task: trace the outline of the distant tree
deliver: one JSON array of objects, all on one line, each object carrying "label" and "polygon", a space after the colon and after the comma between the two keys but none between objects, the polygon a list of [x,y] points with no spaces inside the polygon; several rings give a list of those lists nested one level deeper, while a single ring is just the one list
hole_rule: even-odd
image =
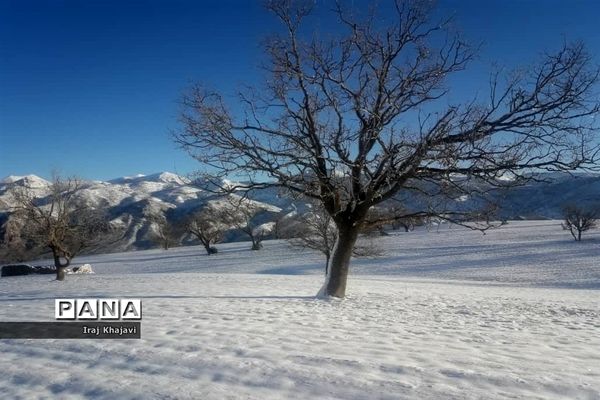
[{"label": "distant tree", "polygon": [[277,239],[288,239],[294,236],[298,230],[299,219],[298,218],[298,212],[293,203],[292,206],[295,211],[289,212],[280,212],[276,217],[274,221],[273,236]]},{"label": "distant tree", "polygon": [[182,226],[176,222],[168,219],[164,211],[153,211],[155,210],[145,212],[147,220],[151,223],[152,234],[151,232],[151,239],[156,243],[163,247],[164,251],[178,244],[183,232]]},{"label": "distant tree", "polygon": [[199,240],[204,247],[208,255],[217,253],[219,251],[213,245],[221,241],[228,228],[224,223],[222,214],[216,209],[209,204],[205,206],[202,210],[193,214],[186,220],[186,229]]},{"label": "distant tree", "polygon": [[16,205],[11,217],[15,219],[14,223],[21,226],[20,239],[13,242],[27,241],[32,249],[37,248],[50,248],[56,269],[56,279],[62,281],[65,277],[65,271],[75,256],[85,250],[101,244],[114,229],[107,220],[105,213],[101,210],[92,208],[83,203],[77,196],[82,187],[82,181],[75,178],[68,178],[64,179],[55,174],[49,188],[49,195],[42,198],[36,197],[35,191],[27,187],[15,188],[13,193]]},{"label": "distant tree", "polygon": [[414,230],[415,226],[423,224],[423,217],[427,216],[428,212],[411,212],[397,200],[393,199],[385,203],[381,206],[371,209],[367,217],[366,224],[369,225],[369,220],[376,220],[375,226],[380,232],[388,224],[393,230],[397,230],[402,227],[406,233],[407,232]]},{"label": "distant tree", "polygon": [[563,208],[563,215],[564,221],[562,224],[563,229],[568,230],[576,241],[581,241],[582,233],[594,228],[597,226],[597,221],[599,216],[599,212],[597,208],[572,205],[568,205]]},{"label": "distant tree", "polygon": [[388,209],[392,218],[391,224],[393,229],[397,229],[402,228],[406,232],[414,231],[415,227],[423,224],[423,216],[419,215],[413,215],[409,212],[403,207],[398,205],[393,205]]},{"label": "distant tree", "polygon": [[289,238],[288,242],[294,246],[311,249],[321,252],[326,257],[325,270],[326,275],[334,245],[337,239],[337,229],[333,220],[329,214],[320,205],[315,203],[309,212],[296,217],[295,222],[296,229],[293,233],[293,237]]},{"label": "distant tree", "polygon": [[415,229],[415,219],[410,217],[406,218],[400,219],[396,221],[395,220],[395,225],[403,228],[405,232],[409,232]]},{"label": "distant tree", "polygon": [[[295,228],[291,237],[287,239],[292,246],[311,249],[322,253],[326,257],[325,270],[326,275],[333,250],[338,237],[338,233],[336,225],[331,217],[319,203],[313,202],[310,211],[296,217],[294,223]],[[370,239],[354,246],[353,255],[357,257],[370,257],[382,255],[381,249],[376,245],[372,239]],[[371,229],[367,228],[362,232],[369,234]],[[375,226],[374,232],[379,232],[379,226]]]},{"label": "distant tree", "polygon": [[27,240],[21,233],[26,222],[21,218],[17,218],[16,215],[7,215],[6,221],[2,226],[3,235],[0,242],[0,263],[19,262],[26,261],[28,257],[34,257],[38,254],[33,253],[34,244]]},{"label": "distant tree", "polygon": [[[522,184],[531,177],[530,171],[572,170],[593,166],[598,156],[598,141],[594,138],[600,107],[596,91],[599,72],[582,43],[564,44],[554,53],[545,53],[538,64],[506,74],[493,73],[489,80],[489,95],[470,98],[461,104],[450,101],[449,77],[465,68],[476,54],[452,29],[450,19],[438,19],[429,1],[397,0],[385,11],[379,1],[364,6],[365,13],[333,4],[331,25],[339,26],[334,35],[310,33],[314,1],[269,0],[265,6],[282,22],[280,33],[267,40],[264,85],[241,92],[235,108],[228,105],[224,95],[197,84],[183,98],[182,126],[174,138],[199,161],[216,171],[217,178],[234,175],[243,178],[245,188],[279,187],[319,201],[334,221],[338,235],[321,295],[344,297],[353,249],[370,209],[403,192],[407,196],[419,193],[426,197],[486,194],[476,183],[499,186]],[[446,220],[450,214],[441,201],[437,207],[418,210]]]},{"label": "distant tree", "polygon": [[267,226],[261,222],[259,217],[267,210],[267,207],[257,202],[235,195],[230,195],[225,198],[226,203],[225,207],[221,209],[220,213],[222,221],[226,224],[238,230],[248,236],[252,243],[251,250],[259,250],[263,247],[262,242],[266,235],[270,233],[276,224],[272,223]]},{"label": "distant tree", "polygon": [[287,219],[285,214],[281,213],[277,217],[274,222],[274,227],[273,232],[274,238],[279,239],[283,239],[288,237],[288,229],[286,229],[286,225],[287,225],[289,221],[289,217]]}]

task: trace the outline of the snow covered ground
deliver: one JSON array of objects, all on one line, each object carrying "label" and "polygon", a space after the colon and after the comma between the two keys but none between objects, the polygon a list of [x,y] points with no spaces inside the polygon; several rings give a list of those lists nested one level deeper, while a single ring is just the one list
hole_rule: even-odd
[{"label": "snow covered ground", "polygon": [[219,254],[208,257],[198,247],[81,257],[76,263],[91,263],[96,275],[71,275],[61,284],[47,276],[0,278],[0,320],[52,320],[55,297],[138,297],[143,299],[142,340],[0,340],[0,398],[189,399],[491,399],[516,398],[539,399],[600,399],[600,233],[588,233],[583,243],[575,243],[556,221],[515,222],[485,235],[457,228],[394,234],[379,241],[386,254],[381,259],[354,259],[347,300],[315,300],[314,295],[322,283],[322,260],[318,254],[291,249],[282,241],[265,242],[264,250],[251,252],[248,243],[221,244]]}]

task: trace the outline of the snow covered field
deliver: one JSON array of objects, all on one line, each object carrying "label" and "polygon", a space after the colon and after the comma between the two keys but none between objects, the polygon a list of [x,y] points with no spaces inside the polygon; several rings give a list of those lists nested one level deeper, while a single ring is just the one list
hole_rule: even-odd
[{"label": "snow covered field", "polygon": [[144,314],[141,340],[0,340],[0,398],[191,399],[476,399],[524,398],[531,399],[600,399],[600,233],[588,233],[582,243],[575,243],[556,221],[514,222],[486,235],[457,228],[394,234],[379,241],[386,254],[382,258],[353,260],[347,300],[315,300],[314,295],[322,283],[322,259],[318,254],[296,250],[279,241],[265,242],[264,250],[251,252],[248,243],[221,244],[219,254],[208,257],[197,247],[92,256],[76,259],[76,265],[91,262],[96,275],[69,276],[60,284],[47,276],[0,278],[0,320],[52,320],[55,297],[142,297]]}]

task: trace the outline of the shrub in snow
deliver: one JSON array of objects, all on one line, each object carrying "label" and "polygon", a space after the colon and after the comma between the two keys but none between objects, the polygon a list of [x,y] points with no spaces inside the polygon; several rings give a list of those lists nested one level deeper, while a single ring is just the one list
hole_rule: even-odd
[{"label": "shrub in snow", "polygon": [[94,272],[91,265],[89,264],[85,264],[79,267],[72,267],[74,268],[68,270],[67,274],[93,274]]},{"label": "shrub in snow", "polygon": [[25,264],[13,264],[2,267],[1,272],[1,277],[18,276],[34,274],[56,274],[56,268],[53,266],[32,266]]}]

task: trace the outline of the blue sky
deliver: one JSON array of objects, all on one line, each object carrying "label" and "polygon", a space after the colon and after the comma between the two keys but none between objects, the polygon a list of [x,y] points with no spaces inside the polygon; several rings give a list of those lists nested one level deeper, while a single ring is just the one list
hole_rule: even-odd
[{"label": "blue sky", "polygon": [[[278,27],[274,18],[263,10],[260,1],[166,1],[60,1],[0,0],[0,176],[32,174],[48,177],[54,168],[66,175],[76,175],[89,179],[108,179],[120,176],[168,170],[184,174],[196,169],[200,166],[172,143],[168,131],[177,128],[178,100],[183,90],[193,81],[208,82],[211,86],[230,93],[240,84],[260,80],[259,64],[262,59],[260,39]],[[478,61],[453,81],[455,98],[469,98],[487,86],[487,74],[493,61],[508,67],[531,64],[542,50],[555,49],[564,40],[582,39],[596,59],[600,63],[600,2],[593,0],[585,1],[531,0],[477,1],[439,0],[438,11],[441,15],[454,14],[459,28],[470,43],[484,43]],[[322,12],[330,3],[317,0],[317,6]]]}]

